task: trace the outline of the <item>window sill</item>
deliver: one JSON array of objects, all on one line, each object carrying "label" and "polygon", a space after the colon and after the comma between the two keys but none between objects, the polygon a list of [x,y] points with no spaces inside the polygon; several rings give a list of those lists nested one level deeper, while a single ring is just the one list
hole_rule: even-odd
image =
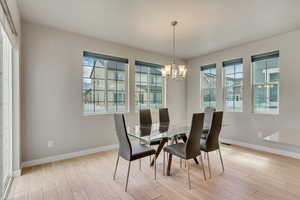
[{"label": "window sill", "polygon": [[253,111],[252,113],[256,115],[264,115],[275,116],[279,115],[279,111],[278,113],[274,113],[262,112],[257,112]]},{"label": "window sill", "polygon": [[238,111],[228,110],[224,110],[225,113],[243,113],[243,111]]},{"label": "window sill", "polygon": [[[150,109],[151,112],[159,112],[159,109],[161,108],[156,108],[158,109]],[[140,110],[144,110],[142,109],[140,109],[138,110],[133,111],[136,113],[139,113]],[[161,107],[164,108],[166,107]],[[147,109],[149,108],[144,108]]]},{"label": "window sill", "polygon": [[112,115],[117,113],[118,114],[128,114],[129,112],[130,111],[126,111],[122,112],[114,112],[100,113],[84,113],[83,112],[82,117],[88,117],[99,116]]}]

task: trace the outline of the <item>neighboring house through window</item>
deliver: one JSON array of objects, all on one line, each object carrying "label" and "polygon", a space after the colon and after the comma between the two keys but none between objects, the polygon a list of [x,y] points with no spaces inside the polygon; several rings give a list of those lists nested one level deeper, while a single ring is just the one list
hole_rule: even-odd
[{"label": "neighboring house through window", "polygon": [[238,112],[242,112],[243,108],[243,61],[240,57],[240,59],[236,59],[223,62],[224,82],[224,109],[225,111]]},{"label": "neighboring house through window", "polygon": [[253,76],[253,97],[254,105],[253,103],[255,113],[278,114],[279,112],[279,88],[280,84],[279,82],[280,78],[279,59],[279,51],[275,51],[273,52],[252,56]]},{"label": "neighboring house through window", "polygon": [[212,65],[208,65],[200,67],[200,77],[201,99],[201,107],[204,109],[208,107],[216,108],[216,64],[210,64]]},{"label": "neighboring house through window", "polygon": [[136,61],[135,64],[136,69],[135,74],[135,102],[136,110],[145,109],[158,109],[165,106],[165,79],[162,75],[161,71],[163,66],[156,64],[139,61]]},{"label": "neighboring house through window", "polygon": [[83,55],[83,72],[82,76],[83,86],[83,102],[84,106],[83,110],[84,114],[90,114],[97,113],[101,114],[108,113],[120,112],[124,112],[128,111],[127,88],[127,79],[128,59],[121,58],[88,52],[84,50]]}]

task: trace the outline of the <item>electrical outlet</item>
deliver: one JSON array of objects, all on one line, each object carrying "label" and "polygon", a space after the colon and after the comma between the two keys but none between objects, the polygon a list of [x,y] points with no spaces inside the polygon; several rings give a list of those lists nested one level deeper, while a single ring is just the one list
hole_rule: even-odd
[{"label": "electrical outlet", "polygon": [[49,140],[48,143],[48,148],[51,148],[55,146],[55,142],[53,140]]}]

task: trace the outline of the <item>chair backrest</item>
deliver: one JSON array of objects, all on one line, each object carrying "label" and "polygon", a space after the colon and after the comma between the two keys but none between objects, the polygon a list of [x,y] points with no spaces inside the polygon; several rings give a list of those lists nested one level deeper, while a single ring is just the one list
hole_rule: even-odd
[{"label": "chair backrest", "polygon": [[141,137],[148,136],[151,134],[152,125],[142,125],[144,126],[140,126],[140,135]]},{"label": "chair backrest", "polygon": [[160,123],[159,126],[159,132],[162,133],[166,132],[170,129],[169,128],[170,123],[166,122],[167,123]]},{"label": "chair backrest", "polygon": [[150,109],[143,109],[139,111],[140,123],[141,127],[143,125],[148,126],[152,124],[151,112]]},{"label": "chair backrest", "polygon": [[114,114],[115,129],[117,136],[119,144],[119,156],[127,160],[130,160],[132,153],[132,149],[130,141],[127,134],[125,119],[123,114]]},{"label": "chair backrest", "polygon": [[200,153],[200,139],[202,134],[204,117],[204,113],[194,113],[193,115],[191,129],[190,133],[185,146],[186,150],[186,157],[188,158],[192,158],[198,156]]},{"label": "chair backrest", "polygon": [[206,146],[208,150],[208,151],[212,151],[218,149],[219,149],[219,136],[221,131],[222,125],[223,116],[223,112],[215,112],[213,115],[212,125],[210,131],[206,140]]},{"label": "chair backrest", "polygon": [[160,108],[159,111],[159,122],[162,123],[168,123],[170,122],[168,108]]},{"label": "chair backrest", "polygon": [[216,110],[215,108],[211,107],[206,107],[204,111],[204,122],[203,129],[206,130],[210,130],[212,123],[213,114]]}]

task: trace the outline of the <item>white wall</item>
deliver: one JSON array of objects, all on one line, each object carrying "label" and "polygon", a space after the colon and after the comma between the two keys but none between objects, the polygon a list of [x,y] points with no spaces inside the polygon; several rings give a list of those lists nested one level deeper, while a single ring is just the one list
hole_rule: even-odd
[{"label": "white wall", "polygon": [[[272,133],[278,131],[282,133],[293,131],[300,134],[300,105],[299,107],[300,98],[300,30],[298,30],[267,39],[224,50],[204,56],[189,60],[188,63],[189,69],[187,79],[187,115],[189,119],[193,112],[200,111],[200,66],[208,64],[217,63],[218,94],[217,98],[218,110],[223,110],[222,71],[222,61],[243,57],[244,65],[244,98],[243,107],[244,109],[242,113],[225,113],[224,122],[231,125],[222,130],[221,136],[225,138],[253,144],[266,146],[296,153],[300,153],[300,140],[299,146],[279,144],[264,141],[257,136],[262,133]],[[280,50],[280,115],[270,115],[256,114],[252,113],[252,100],[251,77],[251,55],[273,51]]]},{"label": "white wall", "polygon": [[[22,99],[23,114],[22,119],[22,152],[23,162],[55,155],[73,152],[117,143],[114,133],[113,115],[105,115],[83,116],[82,109],[81,84],[81,67],[82,51],[87,50],[93,52],[122,57],[129,58],[131,71],[130,88],[130,96],[134,96],[133,64],[135,59],[162,64],[170,63],[171,58],[128,47],[83,36],[43,26],[27,23],[22,24],[22,66],[23,68],[22,79],[23,94]],[[169,80],[167,83],[167,107],[169,108],[172,120],[182,121],[186,118],[186,109],[185,81],[175,81]],[[136,118],[134,110],[134,99],[130,98],[131,111],[128,117],[132,120]],[[56,144],[53,148],[48,148],[47,145],[48,140],[54,140]]]}]

